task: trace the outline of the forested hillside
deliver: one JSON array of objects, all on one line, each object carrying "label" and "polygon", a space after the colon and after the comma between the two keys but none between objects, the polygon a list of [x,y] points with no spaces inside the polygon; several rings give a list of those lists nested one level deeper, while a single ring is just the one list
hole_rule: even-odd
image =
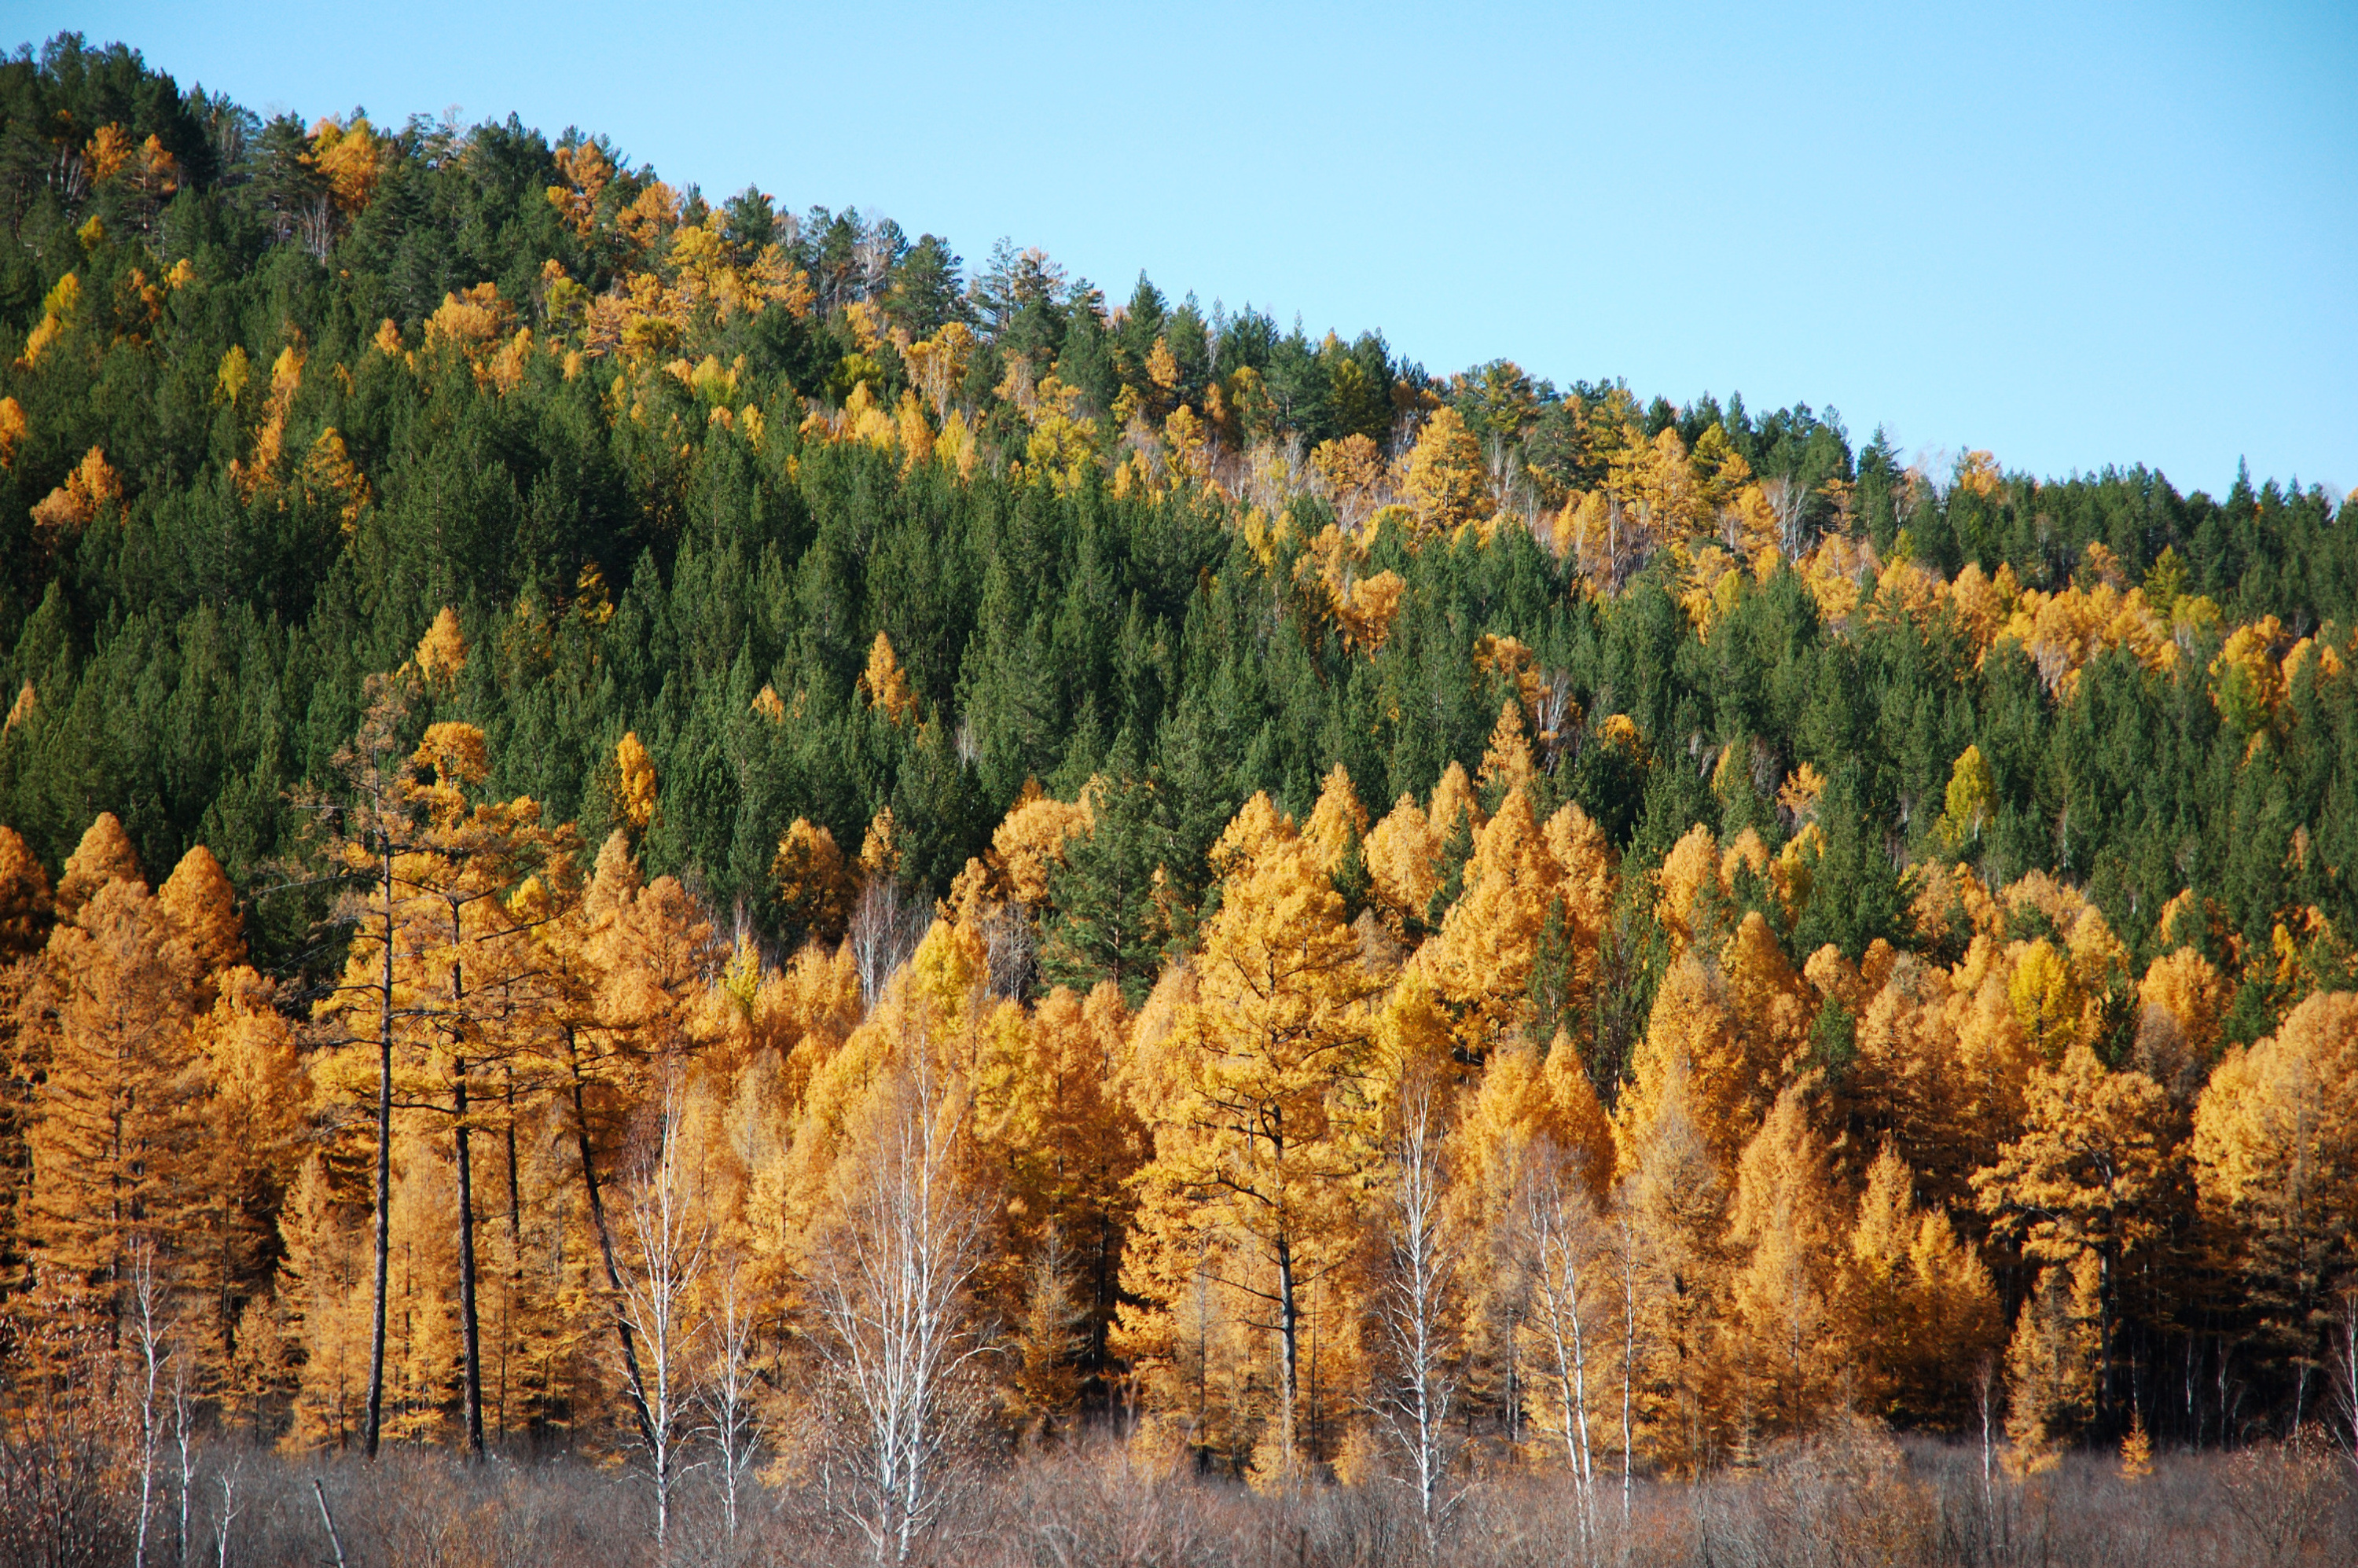
[{"label": "forested hillside", "polygon": [[[0,854],[11,1068],[1,1247],[20,1391],[63,1366],[66,1321],[124,1325],[159,1275],[209,1419],[271,1443],[639,1445],[663,1489],[693,1421],[664,1400],[735,1364],[745,1412],[716,1464],[797,1465],[813,1410],[863,1411],[860,1257],[935,1247],[948,1358],[903,1462],[1116,1421],[1207,1467],[1284,1481],[1409,1466],[1432,1499],[1471,1465],[1693,1476],[1853,1413],[1921,1431],[2002,1429],[2026,1474],[2072,1442],[2234,1444],[2319,1419],[2358,1327],[2358,1011],[2346,935],[2358,927],[2358,532],[2348,502],[2274,482],[2187,495],[2146,469],[2039,479],[1977,450],[1932,472],[1825,412],[1538,381],[1508,360],[1433,374],[1368,330],[1348,341],[1137,282],[1119,297],[1006,241],[978,264],[872,213],[705,195],[576,130],[258,115],[69,37],[0,65]],[[860,1503],[884,1537],[926,1528],[914,1485]]]}]

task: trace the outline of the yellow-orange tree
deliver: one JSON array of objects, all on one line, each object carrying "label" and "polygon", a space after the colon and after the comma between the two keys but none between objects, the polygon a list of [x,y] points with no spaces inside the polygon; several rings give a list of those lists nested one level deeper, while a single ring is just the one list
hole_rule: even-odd
[{"label": "yellow-orange tree", "polygon": [[[457,722],[435,724],[405,757],[396,740],[408,713],[405,689],[388,679],[374,684],[369,718],[341,761],[348,793],[330,850],[354,882],[347,910],[353,932],[343,977],[318,1011],[335,1051],[321,1077],[330,1098],[354,1098],[374,1078],[376,1279],[365,1445],[373,1454],[381,1430],[384,1311],[390,1253],[393,1113],[396,1106],[446,1116],[454,1133],[460,1314],[464,1364],[462,1411],[469,1447],[481,1448],[481,1348],[476,1298],[472,1136],[480,1113],[476,1075],[528,1036],[519,1014],[531,994],[537,954],[525,936],[542,914],[535,901],[514,900],[527,878],[545,868],[561,870],[571,835],[546,830],[531,800],[483,804],[471,798],[490,772],[481,732]],[[373,1065],[357,1060],[362,1046],[372,1048]]]},{"label": "yellow-orange tree", "polygon": [[134,1248],[175,1242],[196,1217],[203,1065],[190,1031],[199,964],[164,907],[142,880],[124,831],[112,815],[103,815],[91,827],[60,881],[69,915],[53,929],[27,1003],[27,1047],[38,1086],[27,1136],[33,1177],[26,1228],[40,1284],[112,1314],[124,1309]]},{"label": "yellow-orange tree", "polygon": [[2195,1111],[2192,1158],[2201,1206],[2221,1236],[2267,1354],[2285,1358],[2303,1396],[2325,1338],[2334,1288],[2358,1271],[2358,993],[2321,991],[2297,1006],[2273,1035],[2229,1054],[2214,1071]]},{"label": "yellow-orange tree", "polygon": [[1303,1343],[1307,1290],[1350,1260],[1359,1230],[1359,1200],[1378,1164],[1379,1111],[1368,1076],[1373,1043],[1366,1002],[1374,989],[1336,892],[1312,849],[1262,795],[1241,810],[1214,852],[1223,874],[1220,911],[1205,928],[1195,997],[1176,1017],[1167,1057],[1172,1079],[1155,1133],[1155,1155],[1140,1174],[1140,1213],[1123,1272],[1125,1288],[1145,1304],[1124,1314],[1125,1342],[1153,1369],[1170,1359],[1174,1315],[1199,1275],[1208,1276],[1276,1350],[1274,1430],[1264,1437],[1255,1470],[1271,1480],[1294,1476],[1305,1457],[1300,1425]]}]

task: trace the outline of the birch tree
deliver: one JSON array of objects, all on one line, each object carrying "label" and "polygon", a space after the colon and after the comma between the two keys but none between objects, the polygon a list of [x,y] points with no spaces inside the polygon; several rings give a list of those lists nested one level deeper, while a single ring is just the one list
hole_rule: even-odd
[{"label": "birch tree", "polygon": [[883,1065],[861,1116],[849,1127],[833,1183],[834,1226],[816,1252],[809,1286],[827,1375],[846,1411],[849,1484],[838,1507],[868,1541],[876,1563],[905,1563],[948,1501],[948,1464],[976,1413],[968,1376],[984,1347],[970,1290],[989,1254],[989,1216],[960,1169],[968,1108],[962,1087],[938,1076],[920,1040]]},{"label": "birch tree", "polygon": [[624,1218],[625,1257],[615,1309],[630,1325],[640,1354],[625,1363],[633,1401],[645,1416],[642,1435],[645,1469],[653,1488],[657,1562],[668,1564],[675,1487],[680,1477],[695,1390],[694,1348],[698,1336],[694,1297],[704,1271],[710,1234],[679,1137],[675,1095],[666,1089],[657,1145],[632,1183]]},{"label": "birch tree", "polygon": [[1518,1198],[1521,1248],[1531,1283],[1529,1334],[1539,1342],[1540,1360],[1548,1382],[1548,1421],[1555,1429],[1575,1491],[1577,1529],[1585,1556],[1594,1563],[1599,1551],[1590,1400],[1591,1359],[1610,1357],[1607,1302],[1619,1292],[1614,1246],[1585,1175],[1569,1153],[1544,1141],[1534,1149]]},{"label": "birch tree", "polygon": [[1419,1082],[1404,1094],[1396,1144],[1385,1276],[1376,1302],[1376,1325],[1387,1371],[1374,1405],[1379,1424],[1406,1463],[1428,1553],[1437,1553],[1439,1541],[1461,1497],[1448,1480],[1463,1440],[1451,1424],[1464,1370],[1456,1325],[1461,1248],[1445,1203],[1447,1176],[1429,1087]]}]

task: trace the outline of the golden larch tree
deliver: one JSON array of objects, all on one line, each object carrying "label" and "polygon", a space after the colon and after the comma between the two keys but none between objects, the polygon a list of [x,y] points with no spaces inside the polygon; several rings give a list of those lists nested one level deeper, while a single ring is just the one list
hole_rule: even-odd
[{"label": "golden larch tree", "polygon": [[1154,1130],[1154,1154],[1140,1175],[1140,1223],[1123,1268],[1124,1287],[1147,1304],[1123,1313],[1124,1339],[1154,1376],[1169,1378],[1183,1307],[1199,1274],[1210,1278],[1275,1354],[1269,1374],[1272,1420],[1257,1452],[1256,1474],[1291,1485],[1310,1454],[1303,1430],[1305,1344],[1314,1291],[1350,1262],[1361,1227],[1361,1195],[1379,1157],[1379,1114],[1368,1072],[1372,1041],[1365,1003],[1374,989],[1333,888],[1311,849],[1263,795],[1255,796],[1230,825],[1214,853],[1223,871],[1221,910],[1205,928],[1195,998],[1175,1019],[1167,1059],[1176,1078],[1171,1107]]},{"label": "golden larch tree", "polygon": [[190,1033],[200,974],[195,957],[144,881],[114,818],[104,816],[88,830],[60,884],[72,890],[71,915],[54,927],[26,1002],[23,1051],[40,1078],[27,1134],[32,1177],[25,1228],[38,1281],[111,1314],[125,1308],[134,1246],[175,1260],[185,1247],[200,1251],[203,1064]]},{"label": "golden larch tree", "polygon": [[2358,993],[2319,991],[2295,1007],[2274,1033],[2248,1047],[2231,1050],[2213,1073],[2194,1113],[2191,1157],[2201,1206],[2225,1240],[2228,1262],[2243,1283],[2269,1354],[2292,1360],[2297,1370],[2320,1352],[2332,1292],[2358,1263]]},{"label": "golden larch tree", "polygon": [[1840,1313],[1840,1259],[1834,1227],[1836,1209],[1823,1142],[1812,1124],[1806,1090],[1797,1084],[1785,1088],[1739,1157],[1729,1219],[1729,1249],[1738,1259],[1730,1289],[1732,1353],[1742,1369],[1755,1429],[1781,1433],[1805,1433],[1833,1406],[1850,1360]]},{"label": "golden larch tree", "polygon": [[1465,870],[1463,891],[1444,917],[1438,936],[1424,954],[1439,989],[1456,1013],[1460,1047],[1476,1060],[1503,1033],[1530,1021],[1529,991],[1551,899],[1556,897],[1562,875],[1533,817],[1527,795],[1520,787],[1509,789],[1495,816],[1476,836],[1474,854]]},{"label": "golden larch tree", "polygon": [[1994,1242],[2018,1248],[2024,1259],[2070,1280],[2073,1316],[2093,1332],[2092,1409],[2101,1411],[2106,1404],[2115,1318],[2126,1266],[2158,1233],[2172,1184],[2172,1154],[2165,1141],[2166,1098],[2158,1086],[2136,1070],[2107,1071],[2088,1046],[2073,1045],[2057,1069],[2034,1069],[2028,1091],[2027,1125],[2022,1137],[2006,1145],[1996,1162],[1972,1178],[1980,1206],[1991,1218]]}]

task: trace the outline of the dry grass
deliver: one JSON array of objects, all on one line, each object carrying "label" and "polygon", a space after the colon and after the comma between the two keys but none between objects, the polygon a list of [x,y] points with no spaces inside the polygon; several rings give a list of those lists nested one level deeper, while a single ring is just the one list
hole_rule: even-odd
[{"label": "dry grass", "polygon": [[[2077,1454],[2031,1482],[1985,1481],[1978,1450],[1858,1432],[1767,1454],[1756,1467],[1720,1473],[1698,1485],[1639,1483],[1624,1519],[1617,1485],[1600,1497],[1601,1539],[1581,1542],[1568,1488],[1556,1477],[1519,1476],[1474,1487],[1443,1544],[1439,1562],[1476,1568],[1597,1564],[1597,1568],[1866,1568],[1867,1564],[1959,1568],[2082,1564],[2094,1568],[2274,1568],[2358,1559],[2358,1487],[2349,1462],[2315,1450],[2265,1446],[2229,1454],[2161,1454],[2151,1477],[2129,1484],[2108,1455]],[[290,1459],[221,1443],[200,1452],[184,1558],[175,1476],[149,1529],[151,1563],[313,1564],[334,1562],[313,1482],[332,1509],[349,1568],[638,1567],[656,1563],[648,1487],[626,1467],[570,1455],[468,1465],[438,1451],[395,1451],[373,1465],[352,1458]],[[1271,1498],[1229,1482],[1142,1468],[1120,1445],[1104,1442],[1015,1459],[975,1476],[911,1562],[953,1568],[1406,1568],[1429,1562],[1411,1489],[1379,1480]],[[90,1433],[61,1428],[0,1444],[0,1568],[127,1562],[133,1507]],[[757,1488],[733,1538],[724,1529],[716,1489],[699,1471],[685,1484],[670,1561],[675,1568],[871,1562],[864,1539],[835,1523],[824,1483]],[[224,1474],[234,1506],[225,1556],[219,1538]]]}]

